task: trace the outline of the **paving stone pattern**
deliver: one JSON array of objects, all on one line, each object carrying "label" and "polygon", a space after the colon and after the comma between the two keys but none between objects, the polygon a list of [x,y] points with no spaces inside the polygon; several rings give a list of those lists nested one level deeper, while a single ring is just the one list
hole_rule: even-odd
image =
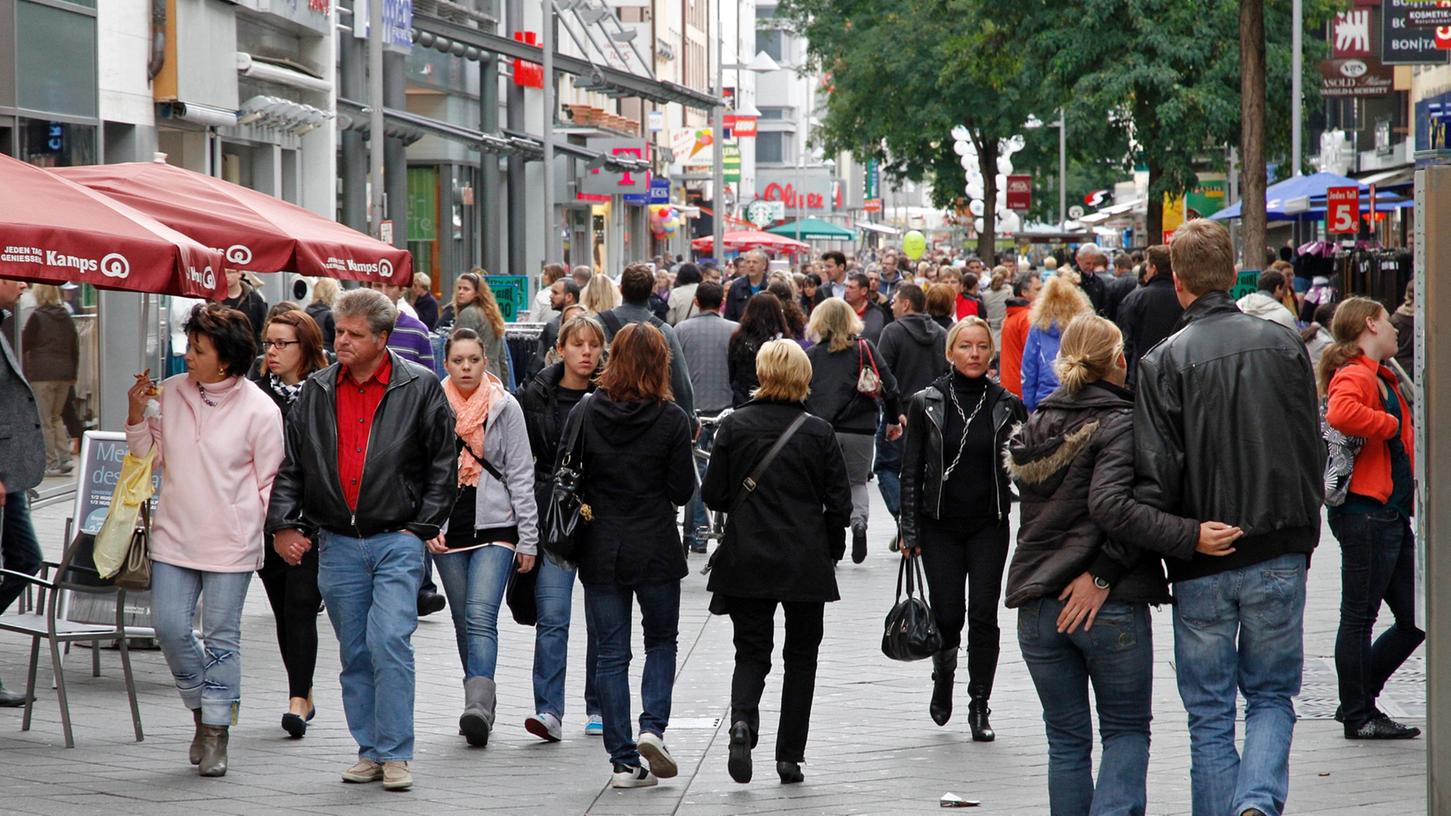
[{"label": "paving stone pattern", "polygon": [[[895,583],[896,563],[879,524],[867,563],[838,569],[843,601],[828,606],[804,785],[779,785],[772,762],[780,676],[769,679],[754,783],[737,786],[725,772],[732,651],[730,621],[708,615],[705,579],[694,571],[684,582],[674,706],[667,741],[682,772],[654,789],[617,791],[607,787],[610,767],[600,739],[582,735],[584,628],[581,592],[576,589],[563,743],[543,744],[521,728],[531,708],[532,631],[506,620],[500,629],[499,723],[487,749],[470,749],[456,731],[462,700],[461,671],[448,612],[423,619],[414,640],[418,666],[416,787],[408,793],[386,793],[377,785],[343,785],[337,774],[355,758],[340,706],[336,643],[326,617],[318,618],[322,643],[315,695],[318,714],[304,740],[289,740],[278,724],[286,704],[286,684],[262,587],[254,581],[244,613],[244,698],[239,724],[232,730],[229,773],[222,779],[201,779],[185,759],[192,722],[176,695],[159,651],[134,652],[146,739],[133,742],[117,653],[103,649],[101,677],[90,676],[90,649],[77,647],[65,661],[77,747],[65,750],[48,661],[43,654],[33,730],[20,732],[20,709],[0,709],[0,814],[131,814],[183,816],[202,814],[440,814],[467,812],[510,814],[902,814],[939,812],[937,798],[947,791],[982,802],[976,813],[1046,814],[1047,752],[1039,705],[1016,645],[1014,613],[1002,611],[1003,651],[992,708],[996,743],[972,743],[965,722],[965,670],[959,684],[959,716],[942,729],[927,717],[930,665],[888,662],[879,652],[880,627]],[[1346,741],[1333,719],[1335,686],[1332,656],[1339,600],[1338,547],[1327,530],[1310,572],[1306,681],[1292,758],[1291,813],[1425,812],[1425,740],[1377,744]],[[1156,687],[1149,789],[1151,814],[1189,814],[1187,727],[1174,685],[1171,619],[1166,609],[1155,612]],[[1386,709],[1424,727],[1424,666],[1420,651],[1386,692]],[[12,690],[23,685],[29,643],[17,636],[0,633],[0,675]],[[58,556],[66,509],[45,508],[36,519],[48,556]],[[637,626],[632,688],[637,689],[643,651]],[[887,517],[873,488],[874,518]]]}]

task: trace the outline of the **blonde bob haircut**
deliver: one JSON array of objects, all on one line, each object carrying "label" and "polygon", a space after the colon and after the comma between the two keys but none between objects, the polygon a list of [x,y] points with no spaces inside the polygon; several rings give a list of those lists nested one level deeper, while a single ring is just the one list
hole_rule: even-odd
[{"label": "blonde bob haircut", "polygon": [[1114,323],[1095,314],[1083,314],[1072,319],[1062,334],[1059,353],[1053,365],[1062,386],[1069,395],[1076,393],[1089,384],[1107,378],[1123,355],[1124,345],[1122,333]]},{"label": "blonde bob haircut", "polygon": [[759,386],[752,391],[752,398],[794,402],[804,402],[809,394],[813,371],[808,356],[794,340],[778,339],[764,343],[756,354],[756,370]]},{"label": "blonde bob haircut", "polygon": [[852,340],[864,330],[864,324],[845,300],[833,297],[825,300],[813,309],[807,329],[807,334],[814,342],[827,344],[829,352],[838,352],[846,349],[852,344]]},{"label": "blonde bob haircut", "polygon": [[948,331],[945,346],[945,356],[948,361],[952,362],[952,351],[960,334],[966,329],[976,327],[981,328],[987,336],[990,354],[995,354],[996,350],[991,329],[987,321],[977,316],[967,316],[957,321]]}]

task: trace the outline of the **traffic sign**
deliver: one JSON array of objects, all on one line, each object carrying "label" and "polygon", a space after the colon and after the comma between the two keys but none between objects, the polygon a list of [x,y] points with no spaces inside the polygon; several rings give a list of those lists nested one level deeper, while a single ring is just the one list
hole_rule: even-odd
[{"label": "traffic sign", "polygon": [[1359,198],[1360,192],[1358,186],[1340,186],[1327,188],[1327,203],[1326,216],[1327,232],[1339,234],[1358,232],[1359,212]]}]

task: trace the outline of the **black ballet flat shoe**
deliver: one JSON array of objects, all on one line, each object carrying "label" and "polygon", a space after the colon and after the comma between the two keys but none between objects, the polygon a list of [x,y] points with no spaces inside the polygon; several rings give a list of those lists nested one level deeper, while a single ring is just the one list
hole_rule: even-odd
[{"label": "black ballet flat shoe", "polygon": [[297,739],[304,737],[308,727],[308,723],[314,718],[316,710],[314,705],[305,718],[289,711],[283,715],[281,721],[281,726],[292,738]]}]

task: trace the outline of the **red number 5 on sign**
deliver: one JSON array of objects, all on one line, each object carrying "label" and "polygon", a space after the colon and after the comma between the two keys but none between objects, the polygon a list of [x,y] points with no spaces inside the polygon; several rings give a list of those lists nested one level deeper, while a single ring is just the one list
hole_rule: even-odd
[{"label": "red number 5 on sign", "polygon": [[1327,200],[1326,213],[1327,233],[1354,233],[1358,231],[1359,213],[1359,188],[1355,186],[1343,186],[1327,188]]}]

